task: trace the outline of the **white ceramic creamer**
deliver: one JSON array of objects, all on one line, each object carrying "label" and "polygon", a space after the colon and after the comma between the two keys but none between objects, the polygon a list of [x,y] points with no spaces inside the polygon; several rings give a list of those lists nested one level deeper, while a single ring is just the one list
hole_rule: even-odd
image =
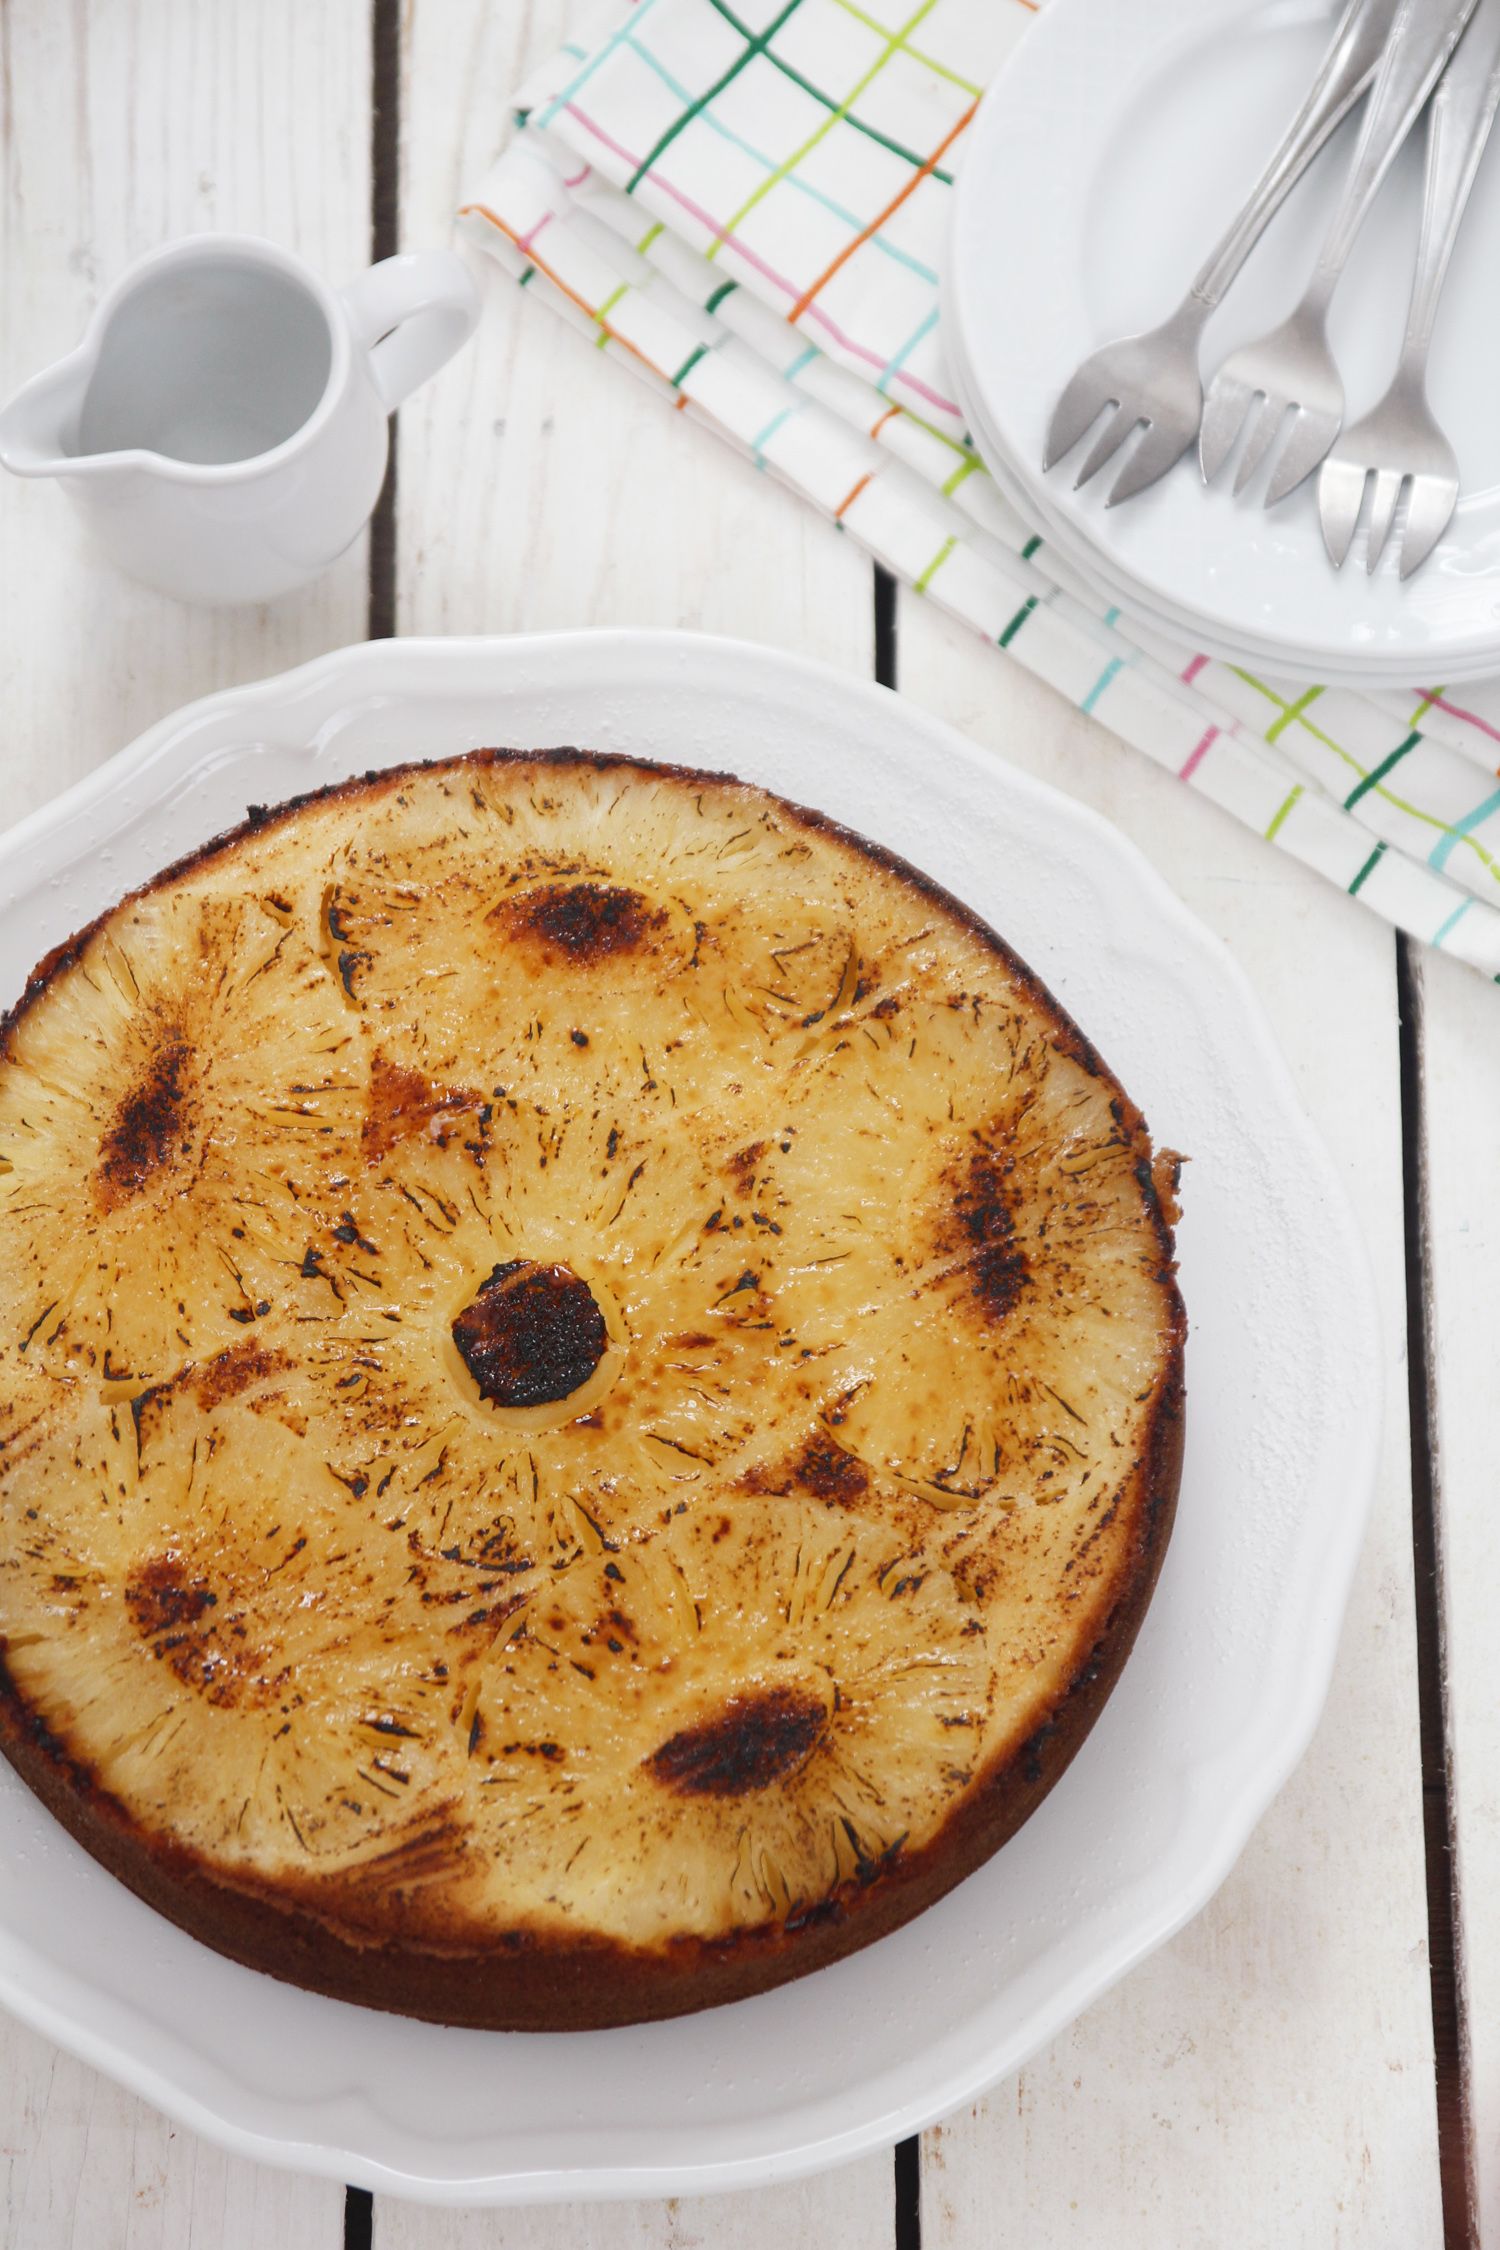
[{"label": "white ceramic creamer", "polygon": [[167,245],[134,265],[104,297],[79,348],[25,385],[0,412],[0,462],[18,475],[61,478],[113,560],[131,576],[188,601],[228,603],[270,600],[317,576],[355,539],[374,509],[386,468],[389,414],[463,345],[478,319],[478,294],[461,258],[446,249],[400,255],[376,264],[343,290],[332,290],[297,257],[252,237],[201,234]]}]

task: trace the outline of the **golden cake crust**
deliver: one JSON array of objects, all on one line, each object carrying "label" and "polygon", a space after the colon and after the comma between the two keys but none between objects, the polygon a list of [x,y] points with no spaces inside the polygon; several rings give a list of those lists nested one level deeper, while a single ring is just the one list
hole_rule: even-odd
[{"label": "golden cake crust", "polygon": [[[223,1953],[321,1992],[441,2021],[508,2028],[582,2028],[668,2015],[745,1996],[842,1956],[912,1917],[988,1858],[1042,1800],[1098,1716],[1144,1616],[1170,1531],[1182,1454],[1184,1319],[1173,1268],[1175,1166],[1087,1040],[1005,943],[929,878],[823,818],[726,777],[567,750],[409,764],[264,810],[146,884],[42,961],[0,1032],[0,1211],[17,1309],[0,1345],[0,1749],[72,1834],[148,1903]],[[240,986],[204,1002],[171,916],[192,911],[199,961],[255,965],[267,1053],[305,1008],[317,1070],[266,1065],[291,1124],[223,1104],[192,1025],[234,1020]],[[265,1806],[244,1780],[253,1845],[201,1818],[163,1743],[272,1742],[318,1729],[315,1789],[285,1749]],[[143,959],[173,1002],[105,1106],[70,1087],[39,1125],[38,1094],[105,985],[119,1048],[155,1003]],[[156,1306],[151,1276],[211,1232],[229,1193],[256,1207],[229,1307]],[[59,1314],[23,1257],[77,1234],[76,1203],[107,1246]],[[972,1413],[951,1466],[929,1428],[943,1357]],[[445,943],[486,950],[485,983],[444,1023]],[[614,1190],[669,1175],[624,1248],[603,1232]],[[520,1047],[518,996],[559,996],[560,1017]],[[761,918],[794,966],[742,975]],[[1026,1373],[1045,1345],[1047,1371],[1079,1366],[1098,1406]],[[206,1457],[221,1551],[209,1557],[192,1492]],[[348,1737],[381,1798],[331,1780]],[[459,1037],[506,1055],[505,1079],[461,1067]],[[599,1175],[591,1238],[556,1218]],[[830,1214],[847,1171],[863,1181],[860,1227]],[[92,1701],[83,1635],[93,1632],[114,1668]],[[600,840],[620,805],[651,850]],[[372,1322],[422,1327],[407,1359]],[[587,1160],[565,1153],[557,1122],[576,1114]],[[248,1496],[262,1461],[288,1504]],[[324,1433],[329,1486],[303,1496]],[[380,1614],[378,1662],[350,1621]],[[140,1699],[135,1735],[104,1712]],[[567,1890],[563,1835],[587,1874]],[[106,1532],[77,1497],[93,1479]],[[420,1214],[392,1251],[397,1206]],[[846,1306],[825,1276],[851,1264]],[[641,1029],[640,1086],[623,1068]]]}]

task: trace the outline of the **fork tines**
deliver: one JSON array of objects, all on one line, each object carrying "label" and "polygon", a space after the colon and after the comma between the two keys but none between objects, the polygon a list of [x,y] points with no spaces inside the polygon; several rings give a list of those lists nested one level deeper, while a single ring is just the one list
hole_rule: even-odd
[{"label": "fork tines", "polygon": [[1394,528],[1404,491],[1406,506],[1400,534],[1399,571],[1403,580],[1413,574],[1431,554],[1452,516],[1459,490],[1457,475],[1413,474],[1353,457],[1342,446],[1325,460],[1319,478],[1318,505],[1325,546],[1335,568],[1341,567],[1349,554],[1370,487],[1365,546],[1366,573],[1374,572]]},{"label": "fork tines", "polygon": [[1062,392],[1049,423],[1043,461],[1044,473],[1049,471],[1093,430],[1101,415],[1107,416],[1077,471],[1074,488],[1087,483],[1111,460],[1124,454],[1106,503],[1110,508],[1130,498],[1163,476],[1194,441],[1202,408],[1201,384],[1197,370],[1197,338],[1206,309],[1189,304],[1157,329],[1111,343],[1085,360]]}]

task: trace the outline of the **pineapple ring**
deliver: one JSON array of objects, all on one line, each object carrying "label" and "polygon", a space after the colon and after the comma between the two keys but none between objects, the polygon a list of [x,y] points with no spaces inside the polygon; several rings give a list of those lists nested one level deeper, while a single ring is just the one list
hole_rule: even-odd
[{"label": "pineapple ring", "polygon": [[638,1946],[683,1934],[707,1937],[804,1913],[905,1847],[920,1848],[968,1775],[966,1754],[988,1719],[994,1673],[975,1609],[943,1571],[860,1517],[796,1502],[774,1506],[741,1501],[675,1515],[656,1537],[616,1553],[578,1561],[536,1597],[481,1669],[463,1706],[470,1771],[477,1775],[476,1845],[504,1862],[508,1888],[532,1913],[582,1921]]},{"label": "pineapple ring", "polygon": [[1181,1434],[1182,1314],[1170,1263],[1174,1173],[1117,1083],[1021,963],[928,882],[812,815],[734,782],[573,754],[482,754],[357,782],[258,821],[128,899],[39,970],[0,1042],[0,1746],[80,1838],[154,1903],[224,1950],[322,1989],[447,2020],[542,2026],[635,2020],[761,1989],[894,1927],[997,1848],[1063,1768],[1112,1684],[1149,1597],[1172,1514]]}]

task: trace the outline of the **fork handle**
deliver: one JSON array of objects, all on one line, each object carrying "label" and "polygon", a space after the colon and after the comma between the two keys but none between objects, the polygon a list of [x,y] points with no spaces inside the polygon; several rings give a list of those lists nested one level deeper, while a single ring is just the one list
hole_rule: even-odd
[{"label": "fork handle", "polygon": [[1476,0],[1402,0],[1368,103],[1340,204],[1316,263],[1307,301],[1325,305],[1342,272],[1354,240],[1391,165],[1448,62],[1475,7]]},{"label": "fork handle", "polygon": [[1401,0],[1349,0],[1315,80],[1291,125],[1242,209],[1193,282],[1190,294],[1207,310],[1217,305],[1236,277],[1265,228],[1320,148],[1368,87],[1380,63]]},{"label": "fork handle", "polygon": [[1435,93],[1429,113],[1422,219],[1413,289],[1402,350],[1403,365],[1409,372],[1425,360],[1451,255],[1500,102],[1500,0],[1477,0],[1476,11]]}]

